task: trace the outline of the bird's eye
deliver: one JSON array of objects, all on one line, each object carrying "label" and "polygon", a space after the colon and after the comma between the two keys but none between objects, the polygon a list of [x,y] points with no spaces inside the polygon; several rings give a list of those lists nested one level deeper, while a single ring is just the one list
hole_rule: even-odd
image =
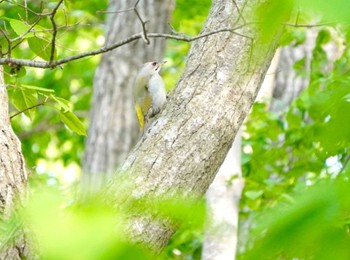
[{"label": "bird's eye", "polygon": [[151,63],[153,65],[151,66],[156,66],[157,62],[155,62],[155,61]]}]

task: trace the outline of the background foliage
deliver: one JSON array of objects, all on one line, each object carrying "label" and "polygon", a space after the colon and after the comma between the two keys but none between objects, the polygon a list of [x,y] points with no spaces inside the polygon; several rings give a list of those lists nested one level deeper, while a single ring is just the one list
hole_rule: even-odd
[{"label": "background foliage", "polygon": [[[296,1],[288,1],[288,5],[277,1],[256,11],[263,20],[262,29],[265,35],[271,35],[284,22],[305,24],[314,22],[318,16],[318,23],[332,23],[333,29],[322,26],[313,49],[310,67],[306,67],[305,59],[300,60],[293,66],[299,77],[309,77],[310,84],[287,109],[277,114],[269,111],[267,103],[256,103],[245,126],[242,151],[243,169],[246,185],[242,199],[240,220],[244,228],[248,222],[251,233],[241,236],[241,258],[256,259],[262,255],[272,259],[327,259],[330,255],[336,259],[349,259],[348,246],[349,211],[348,192],[350,129],[350,71],[348,38],[348,0],[337,0],[330,6],[324,1],[299,1],[300,12],[288,17],[288,10],[296,5]],[[133,247],[111,231],[115,225],[115,212],[106,205],[100,205],[100,201],[92,201],[86,205],[75,202],[75,184],[81,175],[80,160],[84,147],[84,128],[88,123],[88,115],[94,71],[99,61],[99,56],[65,64],[63,69],[44,69],[22,68],[18,71],[5,67],[5,78],[11,102],[11,115],[37,104],[44,104],[13,117],[11,121],[13,128],[21,140],[23,152],[31,172],[31,183],[35,194],[31,205],[22,215],[35,227],[36,235],[46,241],[41,252],[47,259],[80,259],[153,258],[142,249]],[[57,24],[64,27],[59,31],[56,56],[62,57],[97,48],[103,44],[104,15],[97,14],[96,10],[106,10],[107,1],[90,1],[65,1],[56,16]],[[203,230],[203,212],[198,209],[198,214],[191,219],[185,218],[186,223],[174,237],[160,257],[166,259],[200,259]],[[198,34],[208,12],[211,1],[178,0],[172,23],[175,30],[192,36]],[[44,31],[51,26],[48,18],[40,21],[35,27],[39,32],[35,34],[29,33],[12,52],[13,57],[32,59],[38,57],[47,60],[50,54],[50,32]],[[19,36],[35,21],[35,16],[19,7],[17,1],[1,1],[0,6],[0,27],[12,38]],[[184,67],[189,44],[169,40],[165,57],[168,63],[163,72],[168,91],[174,87]],[[280,44],[296,46],[304,41],[307,28],[287,27]],[[7,223],[0,223],[0,236],[1,248],[9,243],[18,229],[17,215]],[[332,41],[344,47],[342,55],[331,65],[323,46]],[[41,8],[41,1],[30,1],[27,6],[32,10],[50,10],[58,1],[45,1]],[[0,37],[2,52],[6,52],[8,46],[5,37]],[[176,205],[172,211],[179,212],[185,211],[184,205]],[[91,250],[82,255],[88,243]]]}]

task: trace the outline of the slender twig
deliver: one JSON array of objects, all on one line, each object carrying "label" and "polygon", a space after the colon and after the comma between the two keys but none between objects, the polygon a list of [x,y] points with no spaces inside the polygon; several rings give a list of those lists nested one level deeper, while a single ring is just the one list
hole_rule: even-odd
[{"label": "slender twig", "polygon": [[28,28],[28,30],[19,36],[15,38],[11,39],[11,43],[12,42],[19,40],[20,40],[29,33],[30,33],[35,26],[37,24],[38,24],[41,19],[41,17],[37,17],[39,18]]},{"label": "slender twig", "polygon": [[25,11],[26,15],[26,21],[28,21],[28,10],[27,10],[28,8],[27,4],[27,0],[24,0]]},{"label": "slender twig", "polygon": [[32,128],[29,131],[25,131],[17,133],[18,138],[20,138],[20,140],[24,140],[30,138],[34,135],[43,133],[44,132],[52,131],[56,131],[64,128],[64,125],[62,123],[54,124],[46,122],[49,120],[44,120],[40,122],[40,123]]},{"label": "slender twig", "polygon": [[121,10],[115,11],[96,11],[97,14],[116,14],[126,12],[132,11],[134,10],[134,6],[133,8],[129,8]]},{"label": "slender twig", "polygon": [[8,52],[8,57],[11,58],[12,47],[10,38],[9,38],[4,30],[3,31],[1,27],[0,26],[0,31],[4,36],[6,40],[8,43],[8,50],[7,54]]},{"label": "slender twig", "polygon": [[146,25],[149,21],[148,20],[144,21],[141,16],[137,8],[138,4],[139,4],[140,0],[136,0],[135,5],[134,3],[133,7],[121,10],[113,11],[97,11],[97,13],[110,14],[116,14],[125,12],[134,11],[134,12],[136,15],[141,24],[142,28],[142,38],[145,42],[146,44],[150,44],[150,41],[147,34],[147,30]]},{"label": "slender twig", "polygon": [[55,7],[51,13],[50,18],[53,30],[51,42],[51,49],[50,58],[50,62],[51,64],[54,60],[55,46],[57,31],[57,26],[55,20],[55,16],[58,9],[61,4],[62,4],[63,0],[60,0]]},{"label": "slender twig", "polygon": [[243,22],[246,23],[246,21],[243,15],[242,14],[242,13],[240,9],[235,0],[232,0],[232,1],[236,8],[239,15],[239,17],[238,21],[237,21],[238,23],[239,19],[242,19]]},{"label": "slender twig", "polygon": [[303,27],[307,28],[318,27],[326,26],[334,24],[334,21],[333,23],[331,22],[327,23],[313,24],[298,24],[288,23],[284,23],[284,25],[294,27]]},{"label": "slender twig", "polygon": [[17,6],[22,8],[31,13],[37,16],[41,16],[42,17],[51,15],[51,11],[50,13],[39,13],[32,10],[24,5],[17,3],[13,1],[5,0],[2,1],[7,2],[9,3]]},{"label": "slender twig", "polygon": [[11,119],[22,113],[23,113],[31,109],[33,109],[40,106],[45,105],[48,101],[48,97],[46,97],[45,100],[40,103],[34,105],[26,108],[23,110],[17,112],[11,116],[10,115],[10,119]]},{"label": "slender twig", "polygon": [[145,44],[150,44],[150,41],[147,34],[146,24],[150,21],[143,21],[143,20],[137,9],[137,5],[139,4],[140,0],[137,0],[134,5],[134,11],[139,20],[141,24],[143,33],[142,35],[143,37],[142,36],[143,40],[147,43]]}]

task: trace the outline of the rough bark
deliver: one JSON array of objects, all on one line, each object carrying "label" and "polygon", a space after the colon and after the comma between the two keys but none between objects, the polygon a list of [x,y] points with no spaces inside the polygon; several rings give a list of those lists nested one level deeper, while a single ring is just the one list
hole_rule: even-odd
[{"label": "rough bark", "polygon": [[[206,194],[207,205],[207,209],[209,220],[203,244],[202,255],[202,259],[219,260],[236,259],[238,239],[238,224],[240,210],[239,203],[244,186],[244,178],[242,178],[241,159],[241,129],[237,134],[233,143],[213,182],[210,186]],[[270,100],[272,96],[273,88],[275,84],[275,74],[279,60],[279,52],[276,52],[259,91],[256,100],[260,100],[265,99]]]},{"label": "rough bark", "polygon": [[[24,159],[21,150],[21,144],[11,127],[8,110],[8,98],[3,75],[3,67],[0,65],[0,222],[6,222],[11,216],[11,215],[21,203],[21,199],[25,196],[28,176],[26,171]],[[4,242],[9,242],[11,243],[0,250],[0,259],[22,259],[29,256],[28,245],[23,232],[21,230],[17,230],[17,235],[13,241],[0,241],[2,247]],[[6,240],[2,233],[0,238]]]},{"label": "rough bark", "polygon": [[[139,65],[150,60],[160,60],[163,56],[166,41],[162,39],[153,39],[149,45],[142,41],[129,44],[104,55],[95,75],[90,125],[83,162],[83,186],[89,190],[98,190],[120,163],[124,161],[127,154],[134,145],[138,136],[138,126],[133,103],[131,90]],[[168,28],[168,24],[174,5],[174,0],[144,0],[139,2],[138,9],[144,21],[149,20],[147,27],[149,32],[165,33]],[[141,24],[134,12],[132,11],[109,15],[107,21],[106,44],[110,44],[131,35],[142,31]],[[109,11],[125,10],[131,7],[134,3],[128,0],[110,0]]]},{"label": "rough bark", "polygon": [[[198,40],[191,48],[184,73],[163,111],[156,119],[124,163],[120,175],[128,179],[128,188],[123,191],[127,199],[124,203],[133,199],[137,200],[150,195],[157,197],[179,195],[184,199],[193,196],[202,196],[214,178],[228,151],[238,130],[255,99],[265,74],[276,48],[275,40],[266,44],[262,44],[257,41],[258,46],[252,48],[250,39],[226,32]],[[167,242],[174,231],[174,225],[168,221],[163,221],[151,214],[141,213],[132,215],[129,223],[128,230],[133,240],[147,244],[155,250],[160,250]],[[240,18],[233,0],[215,0],[203,30],[205,32],[234,26]],[[120,179],[116,177],[109,186],[109,190],[117,201],[120,196]],[[257,34],[253,27],[244,27],[240,32],[256,38]],[[256,1],[247,1],[246,10],[252,5]],[[254,63],[249,62],[251,57]]]}]

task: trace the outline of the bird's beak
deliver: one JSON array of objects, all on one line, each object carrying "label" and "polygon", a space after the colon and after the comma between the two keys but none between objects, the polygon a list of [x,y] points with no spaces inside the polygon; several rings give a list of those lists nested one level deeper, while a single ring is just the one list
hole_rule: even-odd
[{"label": "bird's beak", "polygon": [[165,60],[161,62],[158,62],[157,65],[158,65],[156,70],[159,71],[160,71],[160,70],[162,67],[167,61]]},{"label": "bird's beak", "polygon": [[165,59],[164,61],[157,63],[159,64],[159,68],[161,68],[167,61]]}]

